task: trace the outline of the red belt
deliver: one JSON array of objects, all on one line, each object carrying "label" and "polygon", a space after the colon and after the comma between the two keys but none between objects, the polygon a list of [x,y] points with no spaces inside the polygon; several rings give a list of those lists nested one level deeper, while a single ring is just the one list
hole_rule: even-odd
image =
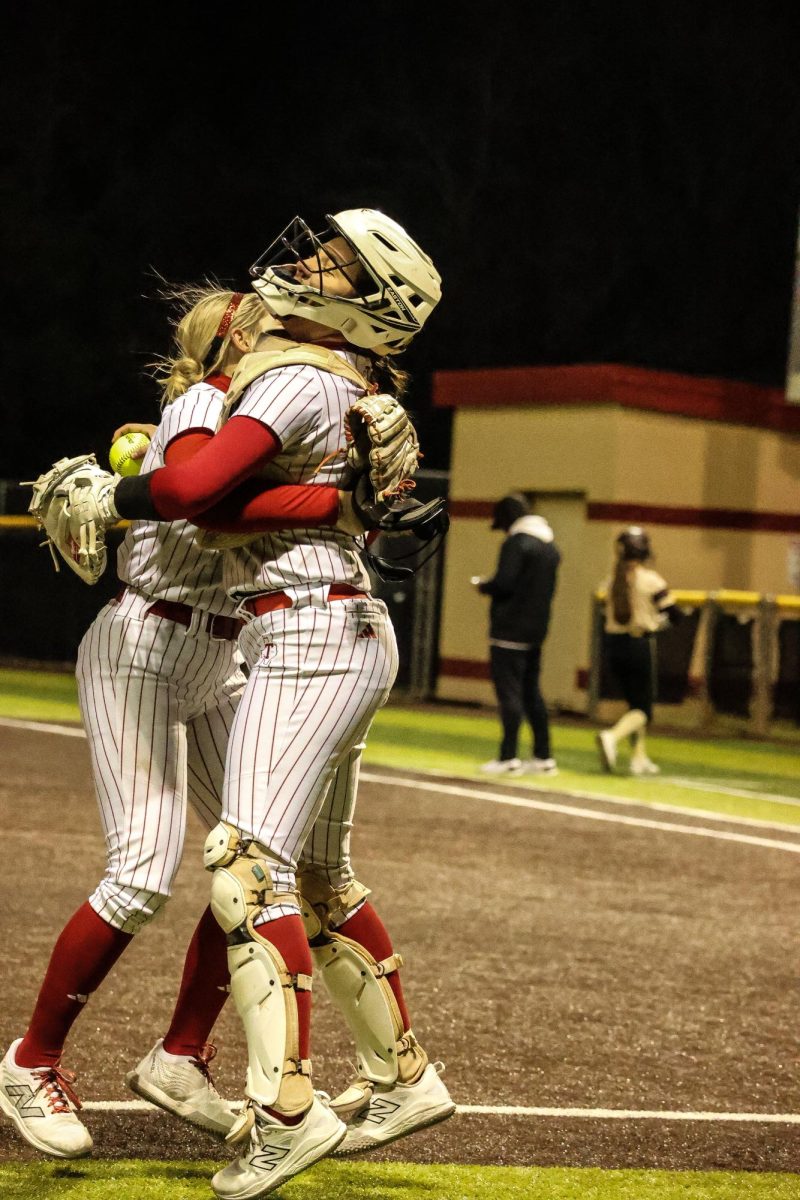
[{"label": "red belt", "polygon": [[[159,598],[145,610],[145,616],[155,615],[188,627],[192,624],[194,615],[197,611],[201,612],[200,631],[220,640],[236,640],[244,622],[239,618],[202,612],[182,603]],[[117,601],[121,601],[127,590],[123,588],[116,597]]]},{"label": "red belt", "polygon": [[[284,592],[278,591],[256,596],[243,602],[243,607],[253,615],[258,616],[275,611],[293,607],[294,603],[293,599]],[[333,584],[329,587],[328,600],[367,598],[367,594],[349,584]]]}]

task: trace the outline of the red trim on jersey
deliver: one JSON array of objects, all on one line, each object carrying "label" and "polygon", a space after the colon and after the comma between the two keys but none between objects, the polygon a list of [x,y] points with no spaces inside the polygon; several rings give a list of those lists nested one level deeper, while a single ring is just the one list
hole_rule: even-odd
[{"label": "red trim on jersey", "polygon": [[225,374],[220,373],[207,376],[203,381],[211,386],[226,394],[231,384],[232,377]]}]

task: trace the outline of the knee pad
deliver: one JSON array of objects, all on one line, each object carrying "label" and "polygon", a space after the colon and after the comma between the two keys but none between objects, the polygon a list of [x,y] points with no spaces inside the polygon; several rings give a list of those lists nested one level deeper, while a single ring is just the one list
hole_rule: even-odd
[{"label": "knee pad", "polygon": [[[311,977],[291,974],[277,948],[254,927],[253,920],[267,907],[285,902],[288,893],[274,893],[267,851],[256,841],[246,842],[233,827],[221,822],[208,836],[204,852],[205,866],[212,871],[211,910],[227,936],[231,994],[244,1027],[248,1050],[247,1095],[261,1106],[274,1107],[291,1117],[305,1111],[313,1101],[310,1061],[299,1058],[299,1033],[296,990],[311,990]],[[231,1136],[238,1137],[239,1131],[236,1125]]]},{"label": "knee pad", "polygon": [[298,877],[302,912],[314,962],[334,1003],[343,1016],[355,1041],[360,1075],[371,1082],[390,1085],[398,1081],[409,1082],[420,1074],[427,1064],[427,1057],[410,1030],[405,1033],[398,1004],[386,976],[402,966],[402,957],[397,953],[379,962],[358,942],[345,936],[346,920],[366,899],[370,890],[355,880],[337,889],[312,871],[304,870]]}]

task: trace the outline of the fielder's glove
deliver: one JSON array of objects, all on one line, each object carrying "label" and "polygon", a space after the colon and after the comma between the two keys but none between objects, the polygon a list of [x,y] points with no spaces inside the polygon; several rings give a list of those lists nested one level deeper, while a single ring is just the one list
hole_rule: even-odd
[{"label": "fielder's glove", "polygon": [[46,535],[44,545],[48,545],[56,570],[60,569],[56,550],[72,570],[86,583],[92,585],[98,582],[106,567],[105,530],[120,519],[113,502],[113,491],[119,478],[102,469],[93,454],[58,460],[47,472],[25,485],[33,487],[33,495],[28,509]]},{"label": "fielder's glove", "polygon": [[387,394],[367,394],[355,403],[347,412],[344,419],[347,448],[347,462],[357,475],[367,473],[377,502],[402,495],[415,486],[411,478],[416,471],[421,456],[417,434],[404,408],[395,397]]}]

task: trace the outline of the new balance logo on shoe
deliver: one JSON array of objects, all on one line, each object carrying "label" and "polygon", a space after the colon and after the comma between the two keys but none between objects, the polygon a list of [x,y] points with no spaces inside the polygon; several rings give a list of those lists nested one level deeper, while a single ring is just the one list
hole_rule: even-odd
[{"label": "new balance logo on shoe", "polygon": [[21,1116],[28,1118],[43,1118],[46,1114],[42,1107],[33,1103],[35,1097],[37,1093],[34,1089],[27,1085],[6,1085],[5,1090],[7,1096],[11,1099]]},{"label": "new balance logo on shoe", "polygon": [[395,1113],[400,1106],[399,1102],[394,1102],[379,1096],[374,1096],[370,1104],[366,1119],[373,1124],[380,1125]]},{"label": "new balance logo on shoe", "polygon": [[278,1146],[273,1146],[266,1144],[261,1146],[258,1152],[249,1158],[251,1165],[266,1171],[271,1171],[276,1167],[285,1159],[289,1152],[289,1148],[282,1148]]}]

